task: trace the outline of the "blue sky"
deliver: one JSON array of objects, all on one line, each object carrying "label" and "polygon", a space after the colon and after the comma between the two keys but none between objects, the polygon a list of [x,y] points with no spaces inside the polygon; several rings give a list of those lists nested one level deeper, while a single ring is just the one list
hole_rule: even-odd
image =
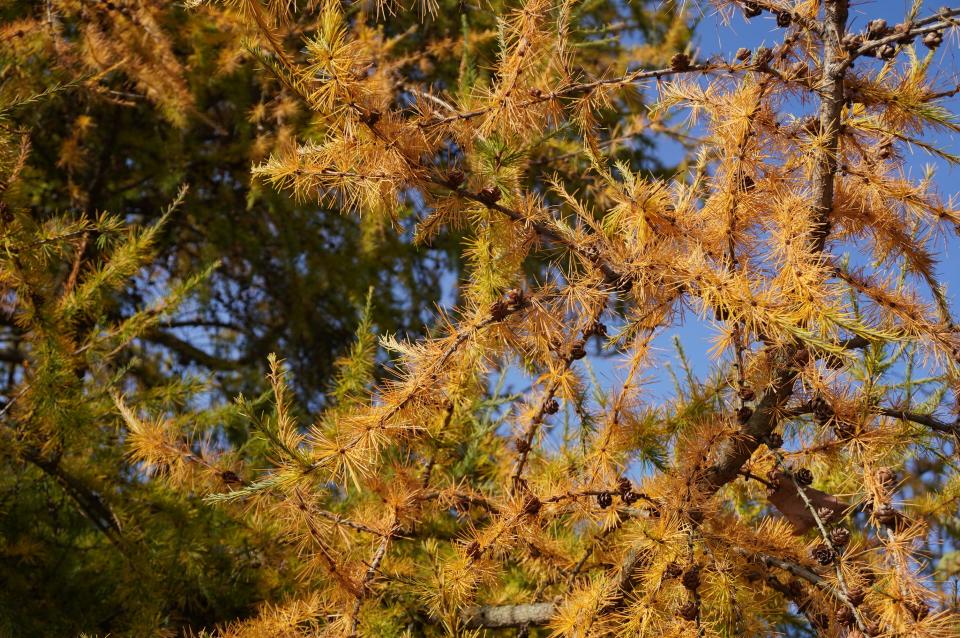
[{"label": "blue sky", "polygon": [[[782,40],[783,30],[777,27],[773,16],[768,13],[748,21],[738,12],[726,24],[713,5],[704,1],[687,5],[702,16],[695,35],[694,48],[697,59],[705,59],[717,53],[724,53],[727,57],[740,46],[752,49],[762,45],[773,46]],[[676,364],[676,352],[672,342],[678,336],[689,359],[700,377],[715,363],[708,355],[715,329],[689,312],[683,324],[661,334],[656,341],[660,361],[666,365]],[[941,195],[947,198],[956,194],[960,169],[919,149],[906,149],[908,174],[920,176],[928,164],[936,169],[936,181],[941,187]],[[880,17],[892,24],[902,22],[912,3],[901,0],[855,2],[851,8],[851,24],[854,29],[861,30],[870,19]],[[940,248],[939,274],[945,284],[954,311],[960,310],[960,239],[953,233]],[[956,85],[960,68],[954,46],[943,46],[935,54],[942,84],[948,88]],[[673,387],[668,374],[649,378],[648,388],[658,395],[669,394]],[[951,153],[960,154],[960,145],[955,135],[926,139]],[[594,368],[602,379],[612,381],[619,376],[614,368],[615,361],[601,361],[594,362]],[[679,147],[664,142],[659,151],[667,161],[680,159]],[[960,99],[955,97],[944,102],[952,112],[960,112]],[[928,15],[940,5],[931,5],[919,15]]]}]

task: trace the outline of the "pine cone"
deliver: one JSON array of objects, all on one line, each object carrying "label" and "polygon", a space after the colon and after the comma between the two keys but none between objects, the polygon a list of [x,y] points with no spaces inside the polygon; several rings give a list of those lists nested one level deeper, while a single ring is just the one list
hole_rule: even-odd
[{"label": "pine cone", "polygon": [[480,190],[477,197],[485,204],[490,205],[497,203],[502,198],[502,194],[499,188],[495,186],[487,186]]},{"label": "pine cone", "polygon": [[571,360],[578,360],[583,359],[586,355],[586,351],[584,345],[582,341],[578,341],[573,344],[570,350],[570,356]]},{"label": "pine cone", "polygon": [[893,488],[897,480],[897,477],[895,472],[889,468],[884,467],[879,469],[878,469],[875,476],[878,483],[885,489],[889,491]]},{"label": "pine cone", "polygon": [[844,48],[851,50],[858,49],[863,43],[863,36],[859,34],[847,33],[844,36],[841,42]]},{"label": "pine cone", "polygon": [[640,498],[639,494],[632,491],[622,494],[622,499],[625,505],[631,505],[636,502]]},{"label": "pine cone", "polygon": [[584,337],[588,337],[592,335],[596,335],[601,338],[605,338],[607,335],[607,329],[606,325],[598,321],[596,321],[584,330]]},{"label": "pine cone", "polygon": [[465,179],[465,175],[463,171],[457,168],[453,168],[455,169],[450,170],[447,176],[447,181],[449,185],[456,189],[460,187],[463,183]]},{"label": "pine cone", "polygon": [[754,56],[754,64],[759,67],[767,65],[771,60],[773,56],[773,52],[767,47],[758,47]]},{"label": "pine cone", "polygon": [[785,28],[789,27],[792,22],[792,15],[788,12],[785,11],[781,12],[776,12],[776,20],[778,27]]},{"label": "pine cone", "polygon": [[554,399],[552,399],[546,403],[543,410],[545,414],[553,415],[557,413],[559,409],[559,403]]},{"label": "pine cone", "polygon": [[812,473],[809,469],[805,468],[801,468],[795,472],[794,475],[796,482],[801,486],[805,487],[809,486],[813,483],[814,477]]},{"label": "pine cone", "polygon": [[624,477],[619,477],[617,485],[619,494],[623,497],[623,496],[632,491],[632,483],[628,478]]},{"label": "pine cone", "polygon": [[897,521],[899,514],[893,506],[889,504],[884,504],[875,510],[873,515],[876,521],[883,525],[890,527],[894,526]]},{"label": "pine cone", "polygon": [[518,437],[514,442],[515,448],[519,453],[527,453],[530,449],[530,444],[524,439]]},{"label": "pine cone", "polygon": [[482,550],[478,542],[474,540],[467,546],[466,551],[466,555],[472,560],[477,560],[482,554]]},{"label": "pine cone", "polygon": [[865,591],[860,587],[853,587],[848,590],[847,598],[852,605],[856,607],[861,605],[865,599]]},{"label": "pine cone", "polygon": [[837,611],[835,617],[837,624],[846,627],[852,626],[855,620],[854,614],[850,608],[842,605]]},{"label": "pine cone", "polygon": [[886,44],[879,48],[878,52],[878,56],[882,59],[889,60],[895,57],[897,51],[896,47],[892,44]]},{"label": "pine cone", "polygon": [[811,552],[814,559],[822,566],[827,566],[833,563],[834,557],[834,553],[829,547],[824,544],[819,544]]},{"label": "pine cone", "polygon": [[817,423],[824,426],[834,415],[833,410],[829,403],[819,396],[816,396],[811,402],[812,412]]},{"label": "pine cone", "polygon": [[751,57],[752,53],[751,49],[741,47],[737,51],[735,55],[736,60],[742,62],[746,62]]},{"label": "pine cone", "polygon": [[612,495],[608,492],[602,492],[597,495],[597,504],[601,509],[605,509],[612,505],[613,499]]},{"label": "pine cone", "polygon": [[839,527],[832,530],[830,534],[831,542],[837,547],[845,547],[848,543],[850,539],[850,532],[845,528]]},{"label": "pine cone", "polygon": [[750,19],[762,15],[763,11],[762,7],[755,2],[749,1],[743,3],[743,7],[745,18]]},{"label": "pine cone", "polygon": [[227,485],[239,485],[243,483],[242,479],[234,472],[230,470],[226,470],[222,472],[221,471],[220,476],[221,480]]},{"label": "pine cone", "polygon": [[668,578],[678,578],[683,572],[682,567],[675,561],[671,561],[665,568],[664,572],[664,576]]},{"label": "pine cone", "polygon": [[701,583],[700,576],[700,568],[696,565],[692,565],[682,574],[681,583],[685,588],[692,591],[698,589]]},{"label": "pine cone", "polygon": [[876,19],[871,21],[867,25],[867,35],[873,39],[881,37],[887,34],[889,30],[886,21],[882,19]]},{"label": "pine cone", "polygon": [[522,288],[514,288],[507,293],[507,305],[513,308],[519,308],[527,304],[526,294],[525,296]]},{"label": "pine cone", "polygon": [[539,513],[542,507],[542,503],[535,495],[529,495],[524,504],[523,513],[529,516],[534,516]]},{"label": "pine cone", "polygon": [[943,41],[943,36],[941,32],[940,31],[928,33],[923,37],[923,43],[928,49],[934,50],[941,46]]},{"label": "pine cone", "polygon": [[753,415],[753,410],[747,406],[743,406],[738,409],[736,413],[738,422],[742,425],[747,423]]},{"label": "pine cone", "polygon": [[498,300],[491,305],[490,312],[490,316],[493,320],[498,322],[503,320],[508,316],[510,311],[507,303],[503,300]]},{"label": "pine cone", "polygon": [[690,59],[688,55],[682,52],[678,52],[671,57],[670,62],[670,68],[674,71],[684,71],[690,69]]},{"label": "pine cone", "polygon": [[698,611],[695,602],[691,601],[688,601],[680,606],[677,611],[677,615],[685,620],[692,621],[696,619]]},{"label": "pine cone", "polygon": [[752,388],[746,386],[742,386],[739,392],[739,396],[742,401],[753,401],[756,397],[755,393]]},{"label": "pine cone", "polygon": [[773,449],[779,449],[783,444],[783,439],[781,435],[775,432],[770,432],[772,433],[768,434],[764,441],[768,448]]}]

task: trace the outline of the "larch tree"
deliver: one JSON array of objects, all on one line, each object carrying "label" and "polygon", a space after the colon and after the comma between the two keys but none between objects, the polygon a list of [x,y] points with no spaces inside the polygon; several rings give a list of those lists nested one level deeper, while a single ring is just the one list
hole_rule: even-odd
[{"label": "larch tree", "polygon": [[[316,409],[343,409],[389,373],[368,361],[376,347],[371,330],[423,337],[445,325],[431,305],[464,269],[458,245],[471,231],[441,222],[430,231],[430,242],[412,240],[430,204],[410,191],[385,214],[354,215],[341,201],[298,198],[251,175],[250,167],[303,142],[323,138],[324,120],[274,66],[278,60],[304,69],[317,59],[301,43],[326,40],[329,21],[319,3],[212,3],[189,7],[161,0],[11,0],[0,5],[0,509],[0,636],[122,636],[185,635],[249,617],[259,604],[300,598],[305,564],[286,535],[201,497],[250,481],[252,469],[273,466],[274,448],[244,412],[262,413],[270,396],[269,352],[281,352],[290,371],[291,417],[302,419]],[[443,0],[426,19],[420,11],[399,11],[386,18],[369,7],[344,7],[344,27],[390,64],[394,109],[491,81],[500,51],[498,17],[511,9],[509,2],[466,6]],[[595,75],[630,64],[659,68],[688,43],[693,20],[669,6],[644,1],[627,5],[599,2],[579,7],[570,21],[585,72]],[[161,414],[184,460],[215,472],[216,485],[172,483],[129,455],[138,430],[126,427],[117,406],[119,396],[142,417]],[[602,143],[607,154],[649,174],[668,175],[669,167],[651,152],[654,128],[607,111],[598,122],[616,133]],[[547,165],[556,150],[577,154],[576,136],[563,133],[529,160]],[[541,252],[522,264],[528,277],[552,270],[554,255]],[[538,189],[545,172],[517,174],[527,189]],[[641,94],[620,94],[636,111]],[[334,365],[352,350],[352,368]],[[243,405],[229,402],[239,392],[252,398]],[[366,341],[353,346],[358,323]],[[580,179],[579,169],[566,177],[568,185]]]},{"label": "larch tree", "polygon": [[[933,172],[911,180],[903,156],[911,146],[956,163],[930,136],[959,130],[945,103],[957,89],[937,82],[937,54],[946,46],[960,9],[925,10],[918,2],[896,26],[876,18],[854,29],[847,0],[715,2],[732,19],[774,17],[782,37],[774,48],[732,48],[708,60],[680,51],[654,68],[640,64],[641,46],[614,62],[594,55],[594,35],[617,37],[612,21],[588,34],[582,21],[593,3],[524,0],[497,15],[497,60],[482,70],[464,39],[456,84],[435,86],[413,69],[383,30],[403,10],[389,5],[243,3],[245,17],[259,28],[258,60],[312,115],[311,131],[252,167],[257,178],[293,195],[396,224],[410,202],[418,215],[416,240],[427,244],[446,228],[461,232],[464,267],[454,308],[442,308],[429,338],[375,337],[373,322],[364,321],[321,410],[308,421],[297,418],[282,359],[271,358],[272,401],[237,399],[269,450],[267,466],[245,463],[241,455],[187,437],[181,415],[149,412],[117,393],[132,461],[181,490],[204,497],[274,542],[301,575],[292,598],[215,631],[222,636],[554,635],[559,636],[741,636],[790,635],[947,637],[960,633],[956,594],[960,336],[936,268],[939,241],[959,228],[960,213],[940,195]],[[658,401],[644,386],[664,373],[652,351],[653,340],[692,315],[714,326],[717,372],[701,379],[687,368],[670,400]],[[692,158],[673,175],[655,174],[629,161],[632,134],[658,130],[689,142]],[[596,383],[588,362],[600,354],[619,362],[620,380],[613,388]],[[294,48],[281,35],[300,10],[310,13],[317,29]],[[527,391],[510,393],[490,381],[505,370],[522,370],[534,380]],[[437,7],[425,3],[424,25]]]}]

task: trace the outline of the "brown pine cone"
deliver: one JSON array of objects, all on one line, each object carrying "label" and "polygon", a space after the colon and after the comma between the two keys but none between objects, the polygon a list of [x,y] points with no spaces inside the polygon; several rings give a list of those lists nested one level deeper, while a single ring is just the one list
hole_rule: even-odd
[{"label": "brown pine cone", "polygon": [[543,409],[544,413],[552,415],[557,413],[559,409],[559,404],[555,399],[551,399],[545,404]]},{"label": "brown pine cone", "polygon": [[617,484],[618,490],[621,496],[622,496],[632,491],[632,484],[630,480],[625,477],[620,477]]},{"label": "brown pine cone", "polygon": [[805,468],[799,468],[794,474],[795,479],[798,484],[804,487],[810,486],[813,483],[814,477],[812,473],[809,469]]},{"label": "brown pine cone", "polygon": [[867,25],[867,35],[871,38],[876,38],[881,37],[887,34],[889,29],[885,20],[881,19],[877,19],[870,21]]},{"label": "brown pine cone", "polygon": [[479,191],[478,196],[482,203],[489,205],[497,203],[502,198],[502,194],[499,188],[495,186],[487,186]]},{"label": "brown pine cone", "polygon": [[688,601],[680,606],[677,611],[677,615],[685,620],[692,621],[696,619],[698,611],[695,602],[691,601]]},{"label": "brown pine cone", "polygon": [[741,62],[745,62],[752,56],[752,52],[750,49],[741,47],[737,51],[735,55],[735,59]]},{"label": "brown pine cone", "polygon": [[682,568],[676,561],[672,561],[668,563],[664,571],[664,576],[667,578],[678,578],[683,572]]},{"label": "brown pine cone", "polygon": [[891,490],[894,486],[897,480],[896,473],[889,468],[884,467],[877,470],[876,475],[876,479],[884,489]]},{"label": "brown pine cone", "polygon": [[930,610],[929,606],[923,601],[918,598],[915,598],[904,601],[904,606],[914,619],[917,621],[923,620],[929,614]]},{"label": "brown pine cone", "polygon": [[855,620],[854,614],[850,608],[845,606],[842,606],[837,610],[835,618],[837,623],[842,626],[847,627],[852,626]]},{"label": "brown pine cone", "polygon": [[507,304],[504,300],[498,300],[491,305],[490,311],[490,315],[493,320],[498,322],[503,320],[508,316],[510,311]]},{"label": "brown pine cone", "polygon": [[847,598],[852,605],[856,607],[861,605],[865,599],[865,591],[860,587],[853,587],[848,590]]},{"label": "brown pine cone", "polygon": [[762,7],[755,2],[749,1],[743,3],[743,7],[745,18],[750,19],[762,15],[763,11]]},{"label": "brown pine cone", "polygon": [[824,544],[820,544],[813,549],[811,553],[814,559],[822,566],[827,566],[833,563],[834,557],[834,553],[829,547]]},{"label": "brown pine cone", "polygon": [[580,340],[572,345],[570,352],[570,356],[571,360],[578,360],[583,359],[586,355],[586,351],[584,345]]},{"label": "brown pine cone", "polygon": [[451,169],[447,175],[447,179],[448,185],[452,186],[455,189],[459,188],[463,183],[465,179],[465,175],[463,171],[457,168],[453,168],[455,169]]},{"label": "brown pine cone", "polygon": [[881,524],[890,527],[894,526],[897,521],[899,514],[893,506],[889,504],[884,504],[877,508],[876,508],[873,514],[876,521]]},{"label": "brown pine cone", "polygon": [[530,451],[530,444],[524,439],[519,437],[514,441],[515,448],[520,454]]},{"label": "brown pine cone", "polygon": [[701,583],[700,576],[700,568],[696,565],[692,565],[682,574],[681,583],[685,588],[692,591],[698,589]]},{"label": "brown pine cone", "polygon": [[612,495],[608,492],[602,492],[597,495],[597,501],[598,505],[601,509],[605,509],[612,505],[613,499]]},{"label": "brown pine cone", "polygon": [[523,513],[529,516],[534,516],[539,513],[542,507],[542,503],[535,495],[529,495],[524,504]]},{"label": "brown pine cone", "polygon": [[935,50],[942,44],[943,40],[943,36],[941,32],[932,32],[926,34],[923,38],[923,43],[928,49]]},{"label": "brown pine cone", "polygon": [[850,532],[845,528],[839,527],[832,530],[830,534],[831,542],[837,547],[845,547],[848,543],[850,539]]},{"label": "brown pine cone", "polygon": [[788,12],[785,11],[781,12],[777,12],[776,16],[776,20],[778,27],[785,28],[789,27],[792,22],[792,15]]},{"label": "brown pine cone", "polygon": [[674,71],[684,71],[689,69],[691,61],[688,55],[682,52],[678,52],[671,57],[670,62],[670,68]]},{"label": "brown pine cone", "polygon": [[783,444],[783,439],[780,433],[772,432],[768,434],[764,441],[768,448],[773,449],[779,449]]},{"label": "brown pine cone", "polygon": [[742,425],[747,423],[753,414],[753,410],[747,406],[743,406],[738,409],[736,413],[738,422]]}]

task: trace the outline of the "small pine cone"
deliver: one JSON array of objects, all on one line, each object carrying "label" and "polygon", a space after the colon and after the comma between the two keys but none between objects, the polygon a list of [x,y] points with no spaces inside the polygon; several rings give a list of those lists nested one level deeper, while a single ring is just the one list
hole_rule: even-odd
[{"label": "small pine cone", "polygon": [[812,484],[814,477],[812,473],[809,469],[805,468],[801,468],[794,473],[795,479],[800,486],[806,487]]},{"label": "small pine cone", "polygon": [[622,499],[625,505],[631,505],[640,499],[640,495],[632,491],[630,491],[622,495]]},{"label": "small pine cone", "polygon": [[858,49],[863,43],[863,36],[859,34],[847,33],[844,36],[841,42],[844,48],[851,50]]},{"label": "small pine cone", "polygon": [[675,561],[671,561],[665,568],[664,572],[664,576],[671,579],[680,577],[682,575],[683,571],[682,567]]},{"label": "small pine cone", "polygon": [[487,186],[480,190],[477,197],[485,204],[490,205],[497,203],[502,198],[502,194],[499,188],[495,186]]},{"label": "small pine cone", "polygon": [[814,559],[822,566],[827,566],[833,563],[834,559],[834,553],[829,547],[824,544],[819,544],[813,549],[811,553]]},{"label": "small pine cone", "polygon": [[834,415],[834,411],[828,402],[821,397],[817,396],[811,400],[811,406],[814,418],[818,424],[825,425]]},{"label": "small pine cone", "polygon": [[503,300],[498,300],[491,305],[490,312],[490,316],[492,320],[498,322],[503,320],[511,313],[507,303]]},{"label": "small pine cone", "polygon": [[549,415],[556,414],[559,409],[559,403],[554,399],[552,399],[546,403],[543,409],[544,413]]},{"label": "small pine cone", "polygon": [[743,3],[743,7],[745,18],[750,19],[762,15],[763,11],[762,7],[755,2],[749,1]]},{"label": "small pine cone", "polygon": [[873,514],[876,521],[881,524],[890,527],[894,526],[897,521],[899,514],[893,506],[889,504],[884,504],[877,508],[876,508]]},{"label": "small pine cone", "polygon": [[366,125],[372,126],[376,124],[381,118],[381,111],[374,109],[372,109],[362,114],[361,119]]},{"label": "small pine cone", "polygon": [[525,439],[517,437],[514,442],[515,447],[517,451],[522,454],[528,452],[530,449],[530,445]]},{"label": "small pine cone", "polygon": [[865,600],[865,592],[863,588],[859,587],[852,587],[848,590],[847,599],[852,605],[856,607],[860,606]]},{"label": "small pine cone", "polygon": [[542,507],[542,503],[535,495],[529,495],[524,504],[523,511],[527,516],[536,516],[540,511]]},{"label": "small pine cone", "polygon": [[529,92],[532,98],[538,99],[542,97],[543,96],[543,92],[541,89],[537,88],[531,88]]},{"label": "small pine cone", "polygon": [[582,341],[578,341],[572,345],[569,353],[571,360],[578,360],[583,359],[586,355],[586,351],[584,345]]},{"label": "small pine cone", "polygon": [[463,171],[457,168],[453,168],[455,169],[450,170],[447,176],[447,181],[449,185],[455,189],[459,188],[463,183],[465,179],[465,175]]},{"label": "small pine cone", "polygon": [[595,335],[601,338],[605,338],[607,335],[607,329],[606,325],[598,321],[596,321],[586,328],[583,333],[584,337]]},{"label": "small pine cone", "polygon": [[875,476],[878,483],[886,490],[892,490],[896,483],[897,478],[895,472],[889,468],[885,467],[878,469]]},{"label": "small pine cone", "polygon": [[506,296],[507,304],[512,308],[520,308],[526,304],[526,298],[523,290],[519,288],[514,288],[509,291]]},{"label": "small pine cone", "polygon": [[783,444],[783,438],[778,432],[772,432],[768,434],[764,441],[768,448],[773,449],[779,449]]},{"label": "small pine cone", "polygon": [[602,492],[597,495],[597,504],[601,509],[605,509],[611,506],[613,502],[613,498],[610,492]]},{"label": "small pine cone", "polygon": [[848,606],[842,606],[836,611],[835,619],[838,624],[844,627],[851,627],[856,619],[853,612]]},{"label": "small pine cone", "polygon": [[867,35],[871,38],[878,38],[887,34],[888,30],[887,22],[882,19],[876,19],[871,21],[867,25]]},{"label": "small pine cone", "polygon": [[755,393],[753,389],[747,386],[742,386],[739,391],[739,396],[742,401],[753,401],[756,397]]},{"label": "small pine cone", "polygon": [[830,537],[831,541],[835,547],[844,547],[849,543],[850,537],[850,532],[845,528],[839,527],[831,530]]},{"label": "small pine cone", "polygon": [[687,621],[692,621],[696,619],[698,612],[696,603],[692,601],[688,601],[680,606],[677,611],[677,615]]},{"label": "small pine cone", "polygon": [[773,56],[773,52],[767,47],[758,47],[754,56],[754,64],[759,67],[766,66],[771,60]]},{"label": "small pine cone", "polygon": [[617,484],[618,491],[621,496],[622,497],[632,491],[632,483],[628,478],[624,477],[619,477]]},{"label": "small pine cone", "polygon": [[753,415],[753,410],[747,406],[743,406],[738,409],[736,413],[738,422],[742,425],[747,423]]},{"label": "small pine cone", "polygon": [[776,13],[776,20],[778,27],[785,28],[789,27],[792,22],[792,14],[785,11]]},{"label": "small pine cone", "polygon": [[752,51],[747,48],[742,47],[737,50],[735,55],[735,59],[741,62],[746,62],[752,55]]},{"label": "small pine cone", "polygon": [[889,60],[895,57],[897,51],[896,47],[892,44],[886,44],[879,48],[877,53],[880,58],[885,60]]},{"label": "small pine cone", "polygon": [[687,570],[683,572],[681,579],[681,584],[687,589],[693,591],[698,589],[701,583],[699,566],[695,565],[691,565]]},{"label": "small pine cone", "polygon": [[466,555],[472,560],[477,560],[482,554],[482,550],[479,543],[474,539],[466,548]]},{"label": "small pine cone", "polygon": [[904,601],[904,606],[914,619],[916,621],[920,621],[927,617],[930,611],[929,606],[923,601],[918,598],[915,598]]},{"label": "small pine cone", "polygon": [[222,472],[221,471],[220,476],[221,480],[227,485],[239,485],[243,483],[242,479],[234,472],[230,470],[226,470]]},{"label": "small pine cone", "polygon": [[691,61],[688,55],[682,52],[678,52],[671,57],[670,62],[670,68],[674,71],[685,71],[689,69]]},{"label": "small pine cone", "polygon": [[934,50],[941,46],[943,41],[943,36],[941,32],[940,31],[928,33],[923,37],[923,44],[929,49]]}]

